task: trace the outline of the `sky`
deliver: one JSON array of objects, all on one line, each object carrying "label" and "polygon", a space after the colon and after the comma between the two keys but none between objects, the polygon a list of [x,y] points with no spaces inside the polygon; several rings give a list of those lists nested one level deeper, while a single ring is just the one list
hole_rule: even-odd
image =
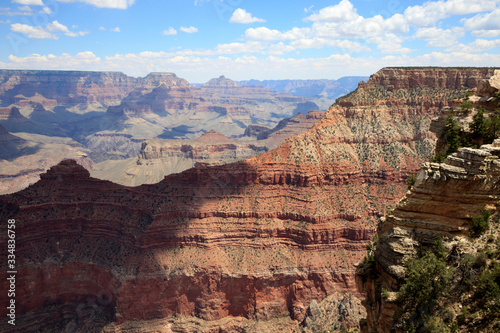
[{"label": "sky", "polygon": [[500,66],[500,0],[448,0],[432,1],[410,0],[292,0],[286,1],[253,0],[0,0],[0,69],[39,69],[117,71],[136,77],[142,77],[151,72],[172,72],[192,83],[203,83],[222,74],[234,80],[263,79],[337,79],[344,76],[369,75],[386,66]]}]

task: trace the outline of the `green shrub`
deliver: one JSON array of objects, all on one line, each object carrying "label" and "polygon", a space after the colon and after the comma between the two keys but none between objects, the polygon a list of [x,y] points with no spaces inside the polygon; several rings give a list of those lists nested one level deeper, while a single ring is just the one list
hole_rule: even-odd
[{"label": "green shrub", "polygon": [[470,224],[472,229],[473,235],[478,236],[482,234],[487,230],[489,229],[489,219],[492,213],[486,210],[483,210],[480,215],[471,219]]},{"label": "green shrub", "polygon": [[431,162],[436,163],[443,163],[445,160],[447,155],[446,154],[444,151],[438,151],[435,156],[432,157]]},{"label": "green shrub", "polygon": [[406,178],[406,182],[408,190],[410,190],[413,186],[415,183],[417,178],[417,174],[416,173],[412,173]]},{"label": "green shrub", "polygon": [[483,138],[485,135],[487,131],[487,124],[485,120],[484,113],[484,109],[480,108],[477,113],[478,114],[474,115],[472,123],[471,122],[469,126],[471,133],[471,135],[473,139]]},{"label": "green shrub", "polygon": [[494,112],[489,121],[486,124],[486,129],[484,139],[484,144],[488,144],[492,143],[495,139],[500,137],[500,115],[498,112]]},{"label": "green shrub", "polygon": [[439,308],[438,299],[448,294],[450,290],[450,283],[454,275],[455,269],[448,267],[445,260],[447,252],[441,239],[437,239],[433,251],[427,251],[423,257],[408,260],[405,264],[406,272],[406,278],[398,293],[398,300],[401,304],[401,323],[403,331],[407,332],[428,331],[429,325],[434,326],[438,332],[444,327],[441,322],[436,322],[433,318]]},{"label": "green shrub", "polygon": [[462,102],[460,106],[463,112],[468,113],[470,113],[471,112],[473,108],[473,104],[471,102],[467,100],[467,101]]},{"label": "green shrub", "polygon": [[485,270],[478,280],[477,289],[475,295],[479,300],[479,301],[484,307],[487,312],[494,312],[498,315],[500,311],[500,265],[496,262],[490,270]]},{"label": "green shrub", "polygon": [[444,134],[446,143],[448,144],[448,148],[445,154],[449,155],[457,151],[461,144],[461,138],[460,134],[462,129],[461,127],[453,116],[454,115],[449,115],[445,120]]}]

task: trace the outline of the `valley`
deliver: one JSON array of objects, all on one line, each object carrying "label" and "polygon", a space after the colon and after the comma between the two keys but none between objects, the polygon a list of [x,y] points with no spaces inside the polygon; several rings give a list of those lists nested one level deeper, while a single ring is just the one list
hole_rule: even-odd
[{"label": "valley", "polygon": [[[171,73],[152,73],[142,78],[135,78],[116,72],[0,70],[0,125],[5,128],[0,139],[12,147],[12,135],[22,137],[24,144],[32,147],[30,152],[22,147],[9,149],[9,156],[2,157],[0,173],[0,194],[11,193],[24,188],[38,180],[41,173],[65,158],[74,158],[97,176],[131,185],[156,182],[166,175],[182,171],[198,164],[196,158],[176,154],[162,157],[162,163],[147,163],[138,168],[142,145],[149,140],[165,140],[170,145],[182,147],[185,141],[200,139],[205,132],[214,131],[221,134],[222,146],[227,139],[235,140],[234,153],[223,154],[204,164],[222,164],[240,160],[271,150],[280,144],[286,137],[306,131],[324,112],[308,115],[309,111],[318,110],[319,106],[306,97],[277,92],[259,85],[242,85],[222,76],[197,87]],[[264,136],[278,131],[270,139],[262,140]],[[290,129],[284,129],[289,122]]]}]

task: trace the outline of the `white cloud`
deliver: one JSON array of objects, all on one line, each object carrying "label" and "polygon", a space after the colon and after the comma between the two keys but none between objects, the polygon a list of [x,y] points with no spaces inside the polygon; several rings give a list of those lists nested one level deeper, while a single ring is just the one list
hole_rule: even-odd
[{"label": "white cloud", "polygon": [[272,30],[266,27],[259,27],[257,28],[250,28],[246,30],[245,34],[245,38],[249,40],[273,41],[278,40],[291,40],[303,38],[306,38],[311,35],[311,28],[294,28],[288,31],[283,33],[277,30]]},{"label": "white cloud", "polygon": [[21,6],[23,7],[18,7],[19,10],[23,11],[27,11],[31,12],[32,10],[32,8],[28,6]]},{"label": "white cloud", "polygon": [[251,41],[246,43],[239,43],[237,42],[225,44],[221,44],[217,45],[216,50],[216,54],[227,54],[248,53],[257,52],[264,49],[265,47],[261,42]]},{"label": "white cloud", "polygon": [[354,20],[359,17],[356,10],[351,3],[347,0],[342,0],[339,4],[332,6],[326,7],[322,9],[317,13],[305,18],[305,20],[317,22],[317,21],[326,22],[337,22],[335,23],[350,21]]},{"label": "white cloud", "polygon": [[195,27],[192,26],[188,27],[181,27],[180,30],[186,33],[194,33],[198,32],[198,29]]},{"label": "white cloud", "polygon": [[296,48],[290,45],[285,45],[284,43],[280,42],[276,44],[271,44],[268,48],[266,53],[270,55],[282,55],[282,54],[291,52],[295,50],[296,50]]},{"label": "white cloud", "polygon": [[465,28],[469,30],[496,30],[500,29],[500,8],[498,8],[489,13],[484,14],[479,14],[469,19],[463,21]]},{"label": "white cloud", "polygon": [[496,29],[492,30],[476,30],[471,32],[472,35],[476,37],[487,38],[491,38],[495,37],[500,36],[500,29]]},{"label": "white cloud", "polygon": [[98,30],[102,31],[106,31],[106,28],[102,26],[98,28],[100,29]]},{"label": "white cloud", "polygon": [[120,28],[119,27],[115,27],[115,28],[110,29],[110,31],[115,32],[121,32]]},{"label": "white cloud", "polygon": [[427,46],[436,47],[448,47],[456,43],[458,39],[462,37],[465,33],[463,28],[457,27],[450,29],[443,30],[435,27],[429,28],[422,28],[418,29],[414,36],[419,39],[427,41]]},{"label": "white cloud", "polygon": [[34,54],[24,57],[18,57],[11,55],[8,58],[13,68],[17,67],[29,69],[49,69],[78,70],[86,70],[92,68],[98,68],[97,66],[102,60],[89,51],[85,51],[72,55],[64,53],[58,56],[51,54],[46,55]]},{"label": "white cloud", "polygon": [[56,20],[51,23],[49,23],[46,25],[46,29],[51,32],[61,32],[68,33],[70,32],[68,28],[65,25],[61,24]]},{"label": "white cloud", "polygon": [[22,10],[26,8],[22,7],[18,7],[19,11],[11,11],[11,8],[7,7],[0,7],[0,15],[3,16],[16,16],[20,15],[25,16],[29,16],[33,15],[33,12],[32,11],[24,10]]},{"label": "white cloud", "polygon": [[349,40],[343,39],[345,40],[330,39],[320,38],[316,38],[304,39],[299,39],[291,42],[291,46],[298,49],[307,49],[314,48],[319,49],[327,46],[330,47],[336,47],[346,51],[356,52],[360,52],[371,51],[369,47],[361,45],[357,42]]},{"label": "white cloud", "polygon": [[49,14],[53,13],[52,12],[52,10],[48,7],[43,7],[40,11],[40,13]]},{"label": "white cloud", "polygon": [[245,9],[237,8],[233,13],[229,21],[229,22],[234,23],[248,24],[258,22],[266,22],[266,20],[259,18],[253,17],[251,13],[248,13]]},{"label": "white cloud", "polygon": [[463,44],[456,45],[448,49],[447,51],[452,52],[475,53],[484,52],[500,46],[500,40],[494,40],[476,39],[475,41],[467,45]]},{"label": "white cloud", "polygon": [[247,29],[245,33],[245,37],[249,40],[256,40],[269,41],[280,40],[285,39],[284,36],[280,31],[276,30],[272,30],[266,27],[259,27],[257,28],[251,28]]},{"label": "white cloud", "polygon": [[177,34],[177,30],[172,27],[167,28],[169,29],[163,31],[162,34],[165,35],[175,35]]},{"label": "white cloud", "polygon": [[248,39],[259,40],[311,39],[312,38],[339,39],[352,38],[363,39],[388,33],[401,34],[409,33],[409,25],[404,16],[400,14],[396,14],[391,17],[384,19],[380,14],[369,18],[365,18],[357,13],[357,11],[349,0],[342,0],[339,4],[332,6],[326,7],[307,17],[303,20],[313,22],[311,28],[295,28],[287,32],[283,33],[263,27],[252,30],[248,29],[244,36]]},{"label": "white cloud", "polygon": [[64,25],[55,20],[53,22],[46,24],[45,28],[38,26],[32,26],[24,24],[17,23],[11,24],[11,31],[24,34],[29,38],[36,39],[58,39],[59,37],[58,33],[62,33],[67,36],[72,37],[84,36],[89,33],[86,31],[75,32],[71,31]]},{"label": "white cloud", "polygon": [[389,33],[382,36],[378,36],[370,38],[369,41],[370,43],[377,44],[377,47],[382,54],[407,54],[412,52],[412,50],[401,45],[404,41],[404,38],[397,36],[393,34]]},{"label": "white cloud", "polygon": [[43,0],[13,0],[14,4],[15,3],[26,5],[37,5],[42,6],[44,5],[42,1]]},{"label": "white cloud", "polygon": [[[125,9],[126,9],[133,5],[135,2],[135,0],[58,0],[56,1],[67,2],[81,2],[100,8]],[[26,0],[21,0],[24,1]],[[32,0],[27,0],[30,1]]]},{"label": "white cloud", "polygon": [[420,6],[420,5],[409,7],[405,10],[404,15],[410,24],[417,27],[430,27],[440,20],[455,15],[461,15],[484,12],[493,10],[496,8],[497,0],[484,0],[475,2],[467,0],[451,0],[445,1],[439,0],[441,1],[429,1]]},{"label": "white cloud", "polygon": [[11,25],[11,31],[14,32],[21,33],[27,35],[28,38],[37,39],[58,39],[58,36],[47,31],[43,28],[39,26],[34,27],[25,24],[15,23]]}]

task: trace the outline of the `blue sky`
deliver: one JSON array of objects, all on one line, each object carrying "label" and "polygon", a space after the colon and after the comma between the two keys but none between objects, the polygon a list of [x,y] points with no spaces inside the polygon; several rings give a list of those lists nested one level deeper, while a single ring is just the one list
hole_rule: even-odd
[{"label": "blue sky", "polygon": [[193,83],[200,83],[221,75],[237,80],[254,79],[334,79],[350,75],[370,75],[385,66],[500,66],[500,0],[484,0],[477,2],[462,0],[423,1],[417,0],[347,0],[319,1],[291,0],[287,2],[266,0],[46,0],[3,0],[0,4],[0,36],[2,40],[0,51],[0,68],[120,71],[133,76],[144,76],[153,71],[173,72]]}]

